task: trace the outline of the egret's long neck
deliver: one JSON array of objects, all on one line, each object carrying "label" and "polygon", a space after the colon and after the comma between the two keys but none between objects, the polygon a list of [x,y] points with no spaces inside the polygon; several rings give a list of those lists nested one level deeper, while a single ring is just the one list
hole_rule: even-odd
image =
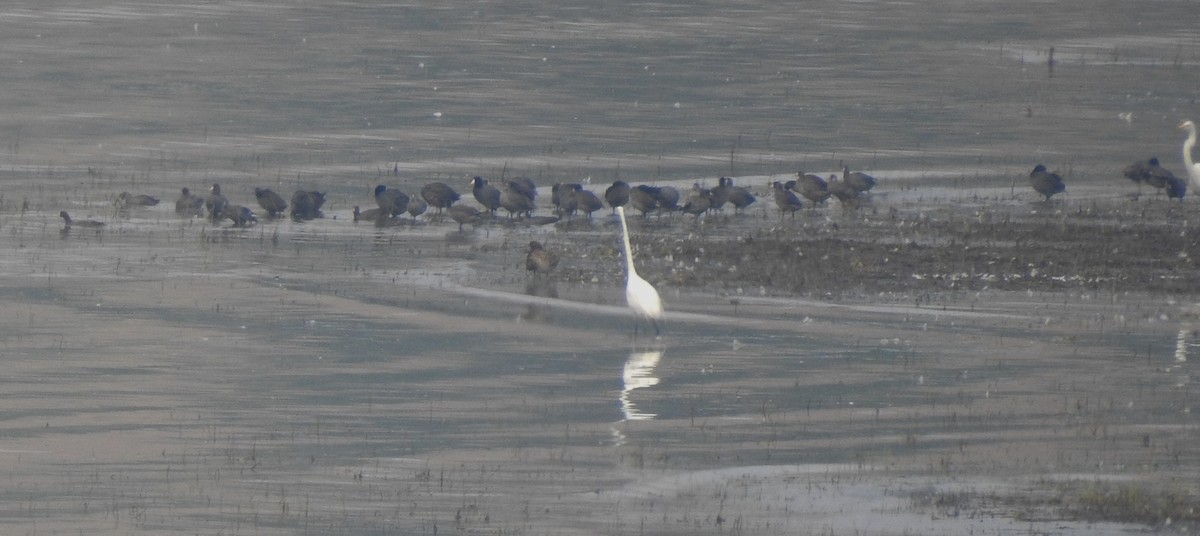
[{"label": "egret's long neck", "polygon": [[1192,152],[1197,140],[1197,132],[1194,126],[1188,129],[1189,134],[1188,137],[1183,145],[1183,157],[1186,165],[1189,171],[1193,168],[1194,165],[1192,156]]},{"label": "egret's long neck", "polygon": [[624,253],[627,267],[627,275],[632,276],[636,274],[632,256],[631,244],[629,239],[629,235],[626,222],[622,211],[620,219],[621,223]]}]

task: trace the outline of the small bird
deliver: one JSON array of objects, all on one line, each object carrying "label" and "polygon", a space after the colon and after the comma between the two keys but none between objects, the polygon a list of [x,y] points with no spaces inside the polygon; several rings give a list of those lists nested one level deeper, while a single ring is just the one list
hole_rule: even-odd
[{"label": "small bird", "polygon": [[801,208],[802,204],[799,198],[790,190],[784,187],[781,182],[775,181],[772,185],[775,204],[780,211],[781,221],[785,214],[790,212],[794,220],[795,212]]},{"label": "small bird", "polygon": [[293,219],[300,220],[309,220],[322,217],[321,208],[326,199],[325,193],[317,191],[307,191],[299,189],[292,195],[291,215]]},{"label": "small bird", "polygon": [[462,204],[455,204],[450,207],[447,212],[453,220],[459,224],[459,232],[463,232],[463,225],[469,223],[474,227],[478,225],[482,219],[482,213],[477,209],[468,205]]},{"label": "small bird", "polygon": [[471,182],[473,195],[477,201],[490,212],[491,216],[495,216],[495,212],[501,207],[501,191],[495,187],[490,185],[487,180],[479,176],[475,176]]},{"label": "small bird", "polygon": [[288,205],[286,201],[277,193],[269,189],[255,187],[254,192],[258,204],[267,212],[267,217],[273,219],[280,215],[287,209]]},{"label": "small bird", "polygon": [[225,207],[229,204],[227,199],[222,195],[220,185],[214,182],[210,188],[210,194],[205,200],[204,205],[210,219],[214,222],[220,221],[223,217]]},{"label": "small bird", "polygon": [[542,274],[549,273],[558,266],[559,258],[557,254],[545,249],[541,243],[537,241],[531,241],[529,244],[529,250],[526,257],[526,261],[525,265],[527,270],[535,274]]},{"label": "small bird", "polygon": [[198,216],[204,214],[204,205],[205,201],[202,197],[192,194],[189,188],[183,186],[180,197],[176,201],[175,211],[178,215],[191,217],[192,216]]},{"label": "small bird", "polygon": [[437,214],[441,214],[443,210],[450,207],[460,199],[460,195],[450,186],[442,182],[430,182],[422,187],[419,193],[421,198],[430,206],[434,207]]},{"label": "small bird", "polygon": [[623,250],[626,262],[627,281],[626,286],[626,294],[627,304],[637,317],[649,320],[654,327],[656,335],[661,334],[656,321],[663,316],[663,304],[655,287],[637,274],[634,264],[628,230],[623,207],[619,206],[615,210],[620,219],[621,225]]},{"label": "small bird", "polygon": [[621,180],[616,180],[605,190],[604,197],[606,203],[613,209],[614,215],[617,207],[622,207],[629,203],[630,197],[630,188],[629,184]]},{"label": "small bird", "polygon": [[124,210],[133,207],[143,207],[154,206],[160,203],[159,198],[143,194],[135,195],[124,191],[118,194],[114,203],[118,210]]},{"label": "small bird", "polygon": [[1038,164],[1029,175],[1031,185],[1035,191],[1044,196],[1047,203],[1052,196],[1065,191],[1065,185],[1061,176],[1055,173],[1048,172],[1044,165]]},{"label": "small bird", "polygon": [[66,211],[60,211],[59,215],[64,221],[66,228],[76,227],[99,228],[105,225],[103,222],[92,220],[84,220],[76,221],[72,219]]}]

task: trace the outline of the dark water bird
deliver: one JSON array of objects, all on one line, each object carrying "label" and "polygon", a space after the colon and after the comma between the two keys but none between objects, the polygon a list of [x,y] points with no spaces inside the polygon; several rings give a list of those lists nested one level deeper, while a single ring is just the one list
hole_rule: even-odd
[{"label": "dark water bird", "polygon": [[626,264],[627,279],[626,290],[627,304],[637,317],[647,319],[654,327],[657,336],[661,333],[656,321],[663,316],[663,305],[658,293],[653,285],[639,276],[635,268],[627,224],[625,219],[623,207],[617,207],[615,210],[620,219],[622,234],[622,243]]},{"label": "dark water bird", "polygon": [[494,216],[496,211],[500,208],[501,191],[495,187],[489,184],[487,180],[479,176],[475,176],[471,181],[473,197]]},{"label": "dark water bird", "polygon": [[1050,200],[1051,196],[1065,191],[1065,185],[1061,176],[1055,173],[1049,172],[1044,165],[1038,164],[1029,175],[1030,183],[1034,190],[1045,197],[1046,202]]},{"label": "dark water bird", "polygon": [[726,185],[730,188],[728,200],[735,208],[735,213],[739,212],[757,201],[757,199],[747,188],[735,186],[732,178],[724,178]]},{"label": "dark water bird", "polygon": [[509,188],[524,195],[531,201],[536,201],[537,193],[537,186],[533,180],[524,176],[517,176],[505,181]]},{"label": "dark water bird", "polygon": [[658,209],[660,189],[656,187],[647,185],[638,185],[630,189],[628,206],[641,212],[644,219],[650,212]]},{"label": "dark water bird", "polygon": [[1187,190],[1187,181],[1179,178],[1172,175],[1172,176],[1167,179],[1166,191],[1168,195],[1168,198],[1176,198],[1182,200],[1186,194]]},{"label": "dark water bird", "polygon": [[220,221],[224,216],[224,210],[229,203],[227,199],[222,195],[220,185],[214,182],[210,188],[210,193],[205,200],[204,205],[210,219],[215,222]]},{"label": "dark water bird", "polygon": [[183,186],[180,197],[176,201],[175,210],[178,215],[185,216],[198,216],[203,214],[205,201],[202,197],[192,194],[189,188]]},{"label": "dark water bird", "polygon": [[258,204],[267,212],[267,217],[272,219],[284,213],[288,206],[287,202],[278,194],[272,190],[265,188],[259,188],[255,187],[254,192]]},{"label": "dark water bird", "polygon": [[428,208],[428,203],[419,197],[414,196],[409,199],[406,207],[406,211],[414,220],[419,216],[425,213]]},{"label": "dark water bird", "polygon": [[326,195],[322,192],[318,191],[308,191],[299,189],[292,195],[291,216],[297,220],[309,220],[322,217],[321,209],[326,199]]},{"label": "dark water bird", "polygon": [[854,188],[843,179],[839,179],[836,175],[831,175],[828,181],[828,190],[831,196],[839,200],[843,207],[848,207],[853,208],[857,206],[861,192]]},{"label": "dark water bird", "polygon": [[789,180],[792,189],[811,202],[814,209],[817,204],[825,202],[831,195],[828,182],[819,176],[812,174],[808,174],[801,171],[798,174],[798,179],[793,183]]},{"label": "dark water bird", "polygon": [[1139,185],[1143,183],[1147,184],[1159,190],[1162,190],[1168,187],[1168,183],[1176,177],[1170,171],[1162,167],[1156,157],[1146,160],[1136,162],[1125,168],[1123,172],[1124,176]]},{"label": "dark water bird", "polygon": [[135,195],[124,191],[118,194],[114,203],[118,209],[127,209],[131,207],[145,207],[154,206],[160,203],[159,198],[153,196],[142,194]]},{"label": "dark water bird", "polygon": [[604,197],[606,203],[613,209],[613,213],[616,214],[616,208],[624,206],[628,204],[630,199],[630,188],[629,184],[621,180],[616,180],[605,190]]},{"label": "dark water bird", "polygon": [[575,200],[578,210],[584,212],[587,218],[591,219],[594,212],[603,208],[603,204],[599,197],[594,193],[588,190],[584,189],[580,186],[574,193]]},{"label": "dark water bird", "polygon": [[583,188],[579,183],[555,183],[551,189],[551,194],[552,204],[555,208],[556,213],[570,217],[574,215],[578,209],[578,200],[575,194]]},{"label": "dark water bird", "polygon": [[658,188],[658,202],[659,210],[663,211],[672,212],[679,210],[680,208],[679,204],[681,196],[680,192],[676,188],[669,186],[663,186]]},{"label": "dark water bird", "polygon": [[358,205],[353,207],[352,217],[354,222],[367,221],[376,222],[382,214],[386,218],[386,214],[383,209],[377,208],[369,209],[363,212]]},{"label": "dark water bird", "polygon": [[1192,153],[1197,141],[1197,127],[1193,121],[1188,120],[1181,123],[1178,128],[1187,131],[1188,135],[1183,144],[1182,149],[1182,153],[1186,171],[1188,175],[1191,188],[1195,191],[1200,191],[1200,164],[1193,162]]},{"label": "dark water bird", "polygon": [[718,185],[709,190],[710,194],[709,197],[711,210],[720,211],[724,211],[724,206],[728,203],[732,190],[732,183],[730,179],[726,177],[718,177]]},{"label": "dark water bird", "polygon": [[402,214],[406,212],[410,197],[405,193],[399,190],[392,190],[381,184],[376,186],[374,192],[374,196],[378,207],[384,211],[388,217],[394,217]]},{"label": "dark water bird", "polygon": [[699,218],[710,210],[712,205],[712,191],[701,187],[698,183],[694,183],[693,187],[689,195],[684,204],[680,209],[682,212],[693,215],[698,222]]},{"label": "dark water bird", "polygon": [[64,221],[66,227],[78,227],[97,228],[105,226],[103,222],[92,220],[73,220],[66,211],[60,211],[59,215]]},{"label": "dark water bird", "polygon": [[221,218],[226,218],[232,221],[234,227],[246,227],[259,221],[251,209],[240,205],[228,204],[222,210]]},{"label": "dark water bird", "polygon": [[473,207],[463,204],[454,204],[446,211],[452,219],[459,224],[459,231],[463,232],[463,225],[468,223],[475,227],[482,221],[483,216],[481,212]]},{"label": "dark water bird", "polygon": [[790,190],[784,187],[783,183],[776,181],[772,184],[773,190],[773,195],[775,203],[780,212],[781,220],[789,211],[794,219],[795,212],[801,208],[802,204],[799,198]]},{"label": "dark water bird", "polygon": [[527,270],[536,274],[542,274],[549,273],[557,267],[559,262],[559,258],[557,254],[551,251],[545,249],[541,243],[537,241],[531,241],[529,244],[529,249],[527,253],[525,266]]},{"label": "dark water bird", "polygon": [[849,187],[860,193],[869,191],[876,185],[877,179],[869,175],[859,172],[850,172],[848,166],[843,166],[843,172],[842,181]]},{"label": "dark water bird", "polygon": [[450,186],[442,182],[430,182],[423,186],[419,193],[421,198],[427,203],[435,209],[437,214],[441,214],[443,210],[450,207],[460,199],[460,195]]},{"label": "dark water bird", "polygon": [[500,204],[509,214],[510,221],[515,215],[530,216],[535,208],[534,200],[524,193],[523,187],[514,181],[509,181],[501,193]]}]

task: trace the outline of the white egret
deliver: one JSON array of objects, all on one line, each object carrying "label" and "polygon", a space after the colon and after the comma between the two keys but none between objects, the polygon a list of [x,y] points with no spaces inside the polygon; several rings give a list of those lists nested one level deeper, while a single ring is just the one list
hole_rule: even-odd
[{"label": "white egret", "polygon": [[622,206],[616,206],[616,212],[620,218],[623,243],[623,249],[626,262],[627,273],[626,296],[628,306],[632,309],[636,316],[648,319],[655,329],[656,335],[660,334],[656,321],[663,316],[663,306],[658,293],[652,284],[640,277],[635,270],[627,225]]},{"label": "white egret", "polygon": [[1183,145],[1182,149],[1184,162],[1190,181],[1193,191],[1200,191],[1200,164],[1194,163],[1191,153],[1197,141],[1197,127],[1192,121],[1188,120],[1181,123],[1178,128],[1188,132],[1188,136]]}]

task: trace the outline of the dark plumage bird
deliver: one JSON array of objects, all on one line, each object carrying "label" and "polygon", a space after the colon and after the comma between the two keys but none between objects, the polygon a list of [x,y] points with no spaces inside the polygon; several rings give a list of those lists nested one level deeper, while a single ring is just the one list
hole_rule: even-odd
[{"label": "dark plumage bird", "polygon": [[660,210],[671,212],[679,210],[680,193],[676,188],[669,186],[663,186],[658,188],[658,205]]},{"label": "dark plumage bird", "polygon": [[256,215],[247,207],[232,204],[228,204],[222,209],[221,219],[227,218],[232,221],[234,227],[245,227],[258,222]]},{"label": "dark plumage bird", "polygon": [[831,175],[828,182],[828,190],[832,197],[837,198],[843,207],[849,207],[853,208],[857,206],[861,192],[851,186],[843,179],[838,179],[835,175]]},{"label": "dark plumage bird", "polygon": [[594,212],[603,208],[603,204],[599,197],[594,193],[588,190],[584,189],[580,186],[574,193],[577,209],[585,213],[588,219],[591,219]]},{"label": "dark plumage bird", "polygon": [[621,207],[627,205],[630,199],[630,186],[625,182],[620,180],[616,180],[605,190],[604,197],[605,201],[612,209],[614,215],[617,207]]},{"label": "dark plumage bird", "polygon": [[713,210],[723,211],[726,204],[728,203],[732,190],[731,180],[725,177],[719,177],[717,186],[709,190],[710,194],[709,196],[711,208]]},{"label": "dark plumage bird", "polygon": [[180,196],[176,202],[175,209],[176,213],[182,216],[198,216],[204,214],[204,208],[205,200],[199,196],[192,194],[188,187],[182,187]]},{"label": "dark plumage bird", "polygon": [[390,190],[384,185],[377,185],[374,191],[374,196],[378,207],[384,211],[389,218],[397,216],[407,211],[407,207],[410,197],[400,190]]},{"label": "dark plumage bird", "polygon": [[802,204],[799,198],[792,191],[788,189],[779,181],[773,182],[773,193],[775,204],[780,211],[781,221],[785,213],[790,212],[794,219],[795,212],[801,208]]},{"label": "dark plumage bird", "polygon": [[386,213],[380,208],[369,209],[365,211],[362,211],[359,206],[353,206],[353,222],[365,221],[369,221],[373,222],[377,221],[382,214],[386,219]]},{"label": "dark plumage bird", "polygon": [[471,181],[473,197],[494,216],[496,211],[500,208],[501,191],[495,187],[489,184],[487,180],[482,177],[476,176]]},{"label": "dark plumage bird", "polygon": [[294,219],[301,220],[309,220],[322,217],[321,209],[326,199],[325,193],[317,191],[307,191],[299,189],[292,195],[291,215]]},{"label": "dark plumage bird", "polygon": [[525,196],[531,201],[536,201],[537,193],[537,187],[534,181],[528,177],[518,176],[507,180],[506,183],[509,187]]},{"label": "dark plumage bird", "polygon": [[557,183],[552,186],[552,204],[555,208],[555,212],[561,215],[573,216],[578,211],[578,200],[575,194],[583,188],[579,183]]},{"label": "dark plumage bird", "polygon": [[1030,183],[1034,190],[1045,197],[1046,202],[1050,200],[1051,196],[1065,191],[1065,185],[1061,176],[1055,173],[1049,172],[1043,164],[1038,164],[1029,175]]},{"label": "dark plumage bird", "polygon": [[229,204],[228,200],[222,195],[219,183],[213,183],[210,189],[210,193],[205,200],[204,205],[210,219],[215,222],[220,221],[224,216],[224,210]]},{"label": "dark plumage bird", "polygon": [[825,202],[831,195],[829,189],[829,185],[822,177],[812,174],[808,174],[801,171],[798,174],[798,179],[793,183],[789,180],[792,189],[811,202],[815,208],[816,204]]},{"label": "dark plumage bird", "polygon": [[141,194],[135,195],[128,192],[120,192],[115,201],[116,207],[120,210],[127,209],[131,207],[143,207],[154,206],[160,203],[159,198],[148,195]]},{"label": "dark plumage bird", "polygon": [[419,197],[414,196],[410,198],[407,204],[406,211],[414,220],[419,216],[425,213],[428,207],[428,203]]},{"label": "dark plumage bird", "polygon": [[748,189],[742,187],[734,186],[732,178],[724,178],[726,185],[730,188],[729,193],[728,200],[735,208],[735,213],[739,212],[758,200]]},{"label": "dark plumage bird", "polygon": [[452,219],[459,224],[459,231],[462,232],[464,224],[469,223],[474,227],[478,225],[482,219],[482,213],[477,209],[468,205],[462,204],[457,204],[450,207],[447,212]]},{"label": "dark plumage bird", "polygon": [[431,206],[436,209],[437,214],[441,214],[443,210],[450,207],[460,199],[460,195],[450,186],[442,182],[430,182],[422,187],[420,191],[420,197]]},{"label": "dark plumage bird", "polygon": [[860,193],[869,191],[876,185],[877,181],[874,177],[860,172],[850,172],[848,166],[843,166],[843,174],[842,179],[847,186]]},{"label": "dark plumage bird", "polygon": [[686,201],[680,210],[685,213],[694,215],[696,221],[701,216],[711,209],[712,203],[711,199],[712,195],[711,190],[703,188],[697,183],[695,183]]},{"label": "dark plumage bird", "polygon": [[524,193],[525,189],[521,185],[514,181],[509,181],[501,193],[500,204],[509,214],[510,221],[515,215],[530,216],[535,208],[534,200]]},{"label": "dark plumage bird", "polygon": [[61,211],[59,215],[64,221],[66,227],[80,227],[97,228],[105,226],[103,222],[92,220],[81,220],[77,221],[72,219],[66,211]]},{"label": "dark plumage bird", "polygon": [[526,257],[526,269],[535,274],[542,274],[549,273],[558,266],[559,258],[557,254],[545,249],[542,244],[536,241],[529,242],[529,250]]},{"label": "dark plumage bird", "polygon": [[269,189],[255,187],[254,192],[255,196],[258,203],[267,213],[268,218],[275,218],[284,212],[288,206],[287,202],[277,193]]},{"label": "dark plumage bird", "polygon": [[630,189],[628,206],[642,213],[643,219],[650,212],[658,209],[660,189],[656,187],[647,185],[639,185]]},{"label": "dark plumage bird", "polygon": [[1177,198],[1182,200],[1186,194],[1188,182],[1173,175],[1167,179],[1166,191],[1169,198]]},{"label": "dark plumage bird", "polygon": [[[1170,171],[1162,167],[1156,157],[1143,161],[1138,161],[1124,169],[1124,176],[1138,184],[1145,183],[1157,189],[1162,190],[1168,187],[1172,180],[1178,180]],[[1172,193],[1168,190],[1168,194]]]}]

